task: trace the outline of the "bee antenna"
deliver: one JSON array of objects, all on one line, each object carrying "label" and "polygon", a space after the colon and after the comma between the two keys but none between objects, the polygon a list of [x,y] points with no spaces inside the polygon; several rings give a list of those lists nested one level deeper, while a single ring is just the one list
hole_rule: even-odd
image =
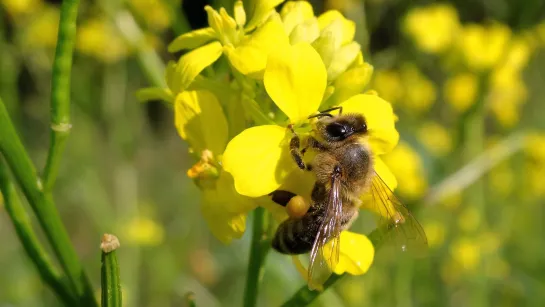
[{"label": "bee antenna", "polygon": [[312,115],[308,117],[308,119],[315,118],[328,117],[332,117],[334,116],[328,113],[320,113],[318,114]]}]

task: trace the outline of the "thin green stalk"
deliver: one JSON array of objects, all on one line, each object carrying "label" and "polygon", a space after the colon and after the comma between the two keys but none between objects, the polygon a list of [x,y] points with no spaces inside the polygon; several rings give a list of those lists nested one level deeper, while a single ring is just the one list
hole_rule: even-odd
[{"label": "thin green stalk", "polygon": [[0,157],[0,189],[3,196],[5,208],[12,222],[18,237],[26,253],[35,266],[42,279],[55,293],[62,302],[67,306],[73,306],[76,302],[76,298],[72,295],[70,285],[62,277],[58,269],[52,264],[49,256],[41,244],[32,228],[30,220],[21,203],[14,186],[9,177],[7,166]]},{"label": "thin green stalk", "polygon": [[72,62],[72,56],[75,42],[76,32],[76,21],[78,10],[79,0],[63,0],[61,7],[60,18],[58,32],[58,37],[53,67],[51,97],[51,121],[50,146],[47,160],[43,175],[44,183],[44,191],[51,191],[57,176],[66,140],[70,132],[71,127],[70,120],[70,85]]},{"label": "thin green stalk", "polygon": [[253,217],[252,238],[250,252],[250,257],[248,266],[248,270],[244,295],[244,307],[252,307],[256,306],[259,286],[263,273],[263,264],[270,248],[270,242],[266,236],[265,209],[259,206],[254,212]]},{"label": "thin green stalk", "polygon": [[[310,290],[307,285],[302,286],[291,298],[281,305],[283,307],[299,307],[308,305],[320,296],[324,292],[348,274],[347,273],[340,275],[333,274],[324,284],[323,287],[323,291]],[[367,236],[374,246],[376,252],[381,246],[386,231],[377,229],[368,234]]]},{"label": "thin green stalk", "polygon": [[101,246],[102,252],[101,283],[101,295],[102,307],[122,307],[122,294],[118,263],[116,255],[116,250],[119,246],[119,240],[114,235],[104,234],[102,238]]},{"label": "thin green stalk", "polygon": [[42,184],[36,173],[34,166],[23,146],[17,134],[5,107],[0,98],[0,151],[3,155],[11,169],[14,176],[26,197],[36,215],[39,222],[43,230],[71,284],[73,291],[82,306],[96,306],[94,295],[88,279],[85,275],[84,271],[52,199],[51,194],[43,192]]}]

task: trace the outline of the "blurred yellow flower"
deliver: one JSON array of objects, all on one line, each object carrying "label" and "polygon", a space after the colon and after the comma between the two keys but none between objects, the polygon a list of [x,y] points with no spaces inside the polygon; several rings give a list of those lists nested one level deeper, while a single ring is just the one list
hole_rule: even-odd
[{"label": "blurred yellow flower", "polygon": [[134,10],[138,15],[142,16],[142,20],[151,28],[155,30],[163,30],[170,26],[171,22],[171,17],[169,13],[169,9],[163,1],[149,0],[130,0],[129,3],[134,9]]},{"label": "blurred yellow flower", "polygon": [[457,12],[455,8],[448,4],[434,4],[423,7],[419,7],[411,9],[405,18],[403,25],[404,30],[415,42],[418,47],[422,50],[429,53],[436,53],[443,52],[452,45],[460,28],[460,24]]},{"label": "blurred yellow flower", "polygon": [[395,70],[380,70],[375,73],[373,80],[373,88],[386,100],[394,104],[400,100],[404,95],[404,89],[399,72]]},{"label": "blurred yellow flower", "polygon": [[429,222],[424,224],[423,226],[428,240],[428,244],[430,248],[439,247],[444,243],[446,234],[446,230],[444,225],[442,222],[436,221],[431,221]]},{"label": "blurred yellow flower", "polygon": [[475,206],[468,205],[459,215],[458,220],[458,225],[460,229],[467,233],[471,233],[478,229],[481,223],[481,214]]},{"label": "blurred yellow flower", "polygon": [[432,106],[436,99],[436,92],[434,84],[413,64],[405,64],[401,69],[401,81],[405,89],[404,95],[401,99],[400,104],[408,110],[419,113],[427,111]]},{"label": "blurred yellow flower", "polygon": [[486,26],[475,24],[465,25],[459,38],[459,45],[466,64],[470,69],[477,71],[483,71],[488,70],[495,66],[502,58],[508,45],[511,35],[511,29],[505,25],[498,23],[493,23]]},{"label": "blurred yellow flower", "polygon": [[42,8],[43,2],[42,0],[2,0],[1,3],[10,16],[14,18],[15,22],[17,22],[21,15],[30,14],[39,10]]},{"label": "blurred yellow flower", "polygon": [[164,239],[164,230],[162,226],[154,220],[144,216],[139,216],[141,217],[136,217],[130,220],[125,224],[121,226],[120,233],[123,237],[123,242],[127,242],[127,244],[131,244],[145,246],[154,246],[158,245],[162,243]]},{"label": "blurred yellow flower", "polygon": [[526,101],[527,93],[527,89],[520,72],[513,71],[508,67],[503,67],[493,71],[489,84],[490,89],[487,98],[487,103],[488,103],[492,113],[495,116],[499,123],[505,127],[512,127],[519,121],[521,108],[522,104]]},{"label": "blurred yellow flower", "polygon": [[525,145],[524,149],[526,154],[532,159],[537,162],[545,164],[545,134],[538,132],[531,132],[526,136],[525,141]]},{"label": "blurred yellow flower", "polygon": [[478,266],[480,262],[481,258],[481,248],[478,243],[474,239],[466,238],[461,238],[454,242],[450,248],[450,252],[452,257],[464,270],[469,271],[474,271]]},{"label": "blurred yellow flower", "polygon": [[462,113],[466,111],[476,102],[478,87],[478,80],[477,76],[471,73],[461,73],[447,80],[444,86],[443,92],[445,99],[457,112]]},{"label": "blurred yellow flower", "polygon": [[505,197],[509,196],[514,190],[516,184],[516,180],[514,170],[508,162],[503,162],[493,168],[490,172],[490,176],[487,177],[489,181],[491,190],[496,194]]},{"label": "blurred yellow flower", "polygon": [[76,50],[86,55],[91,56],[99,60],[109,63],[115,62],[126,57],[129,51],[122,37],[117,31],[117,30],[108,20],[100,18],[88,20],[81,24],[78,30],[78,34],[76,38]]},{"label": "blurred yellow flower", "polygon": [[391,170],[395,177],[404,179],[398,183],[398,192],[404,197],[412,199],[417,199],[423,195],[427,188],[427,184],[421,159],[417,152],[406,143],[400,142],[391,152],[383,157],[385,163]]},{"label": "blurred yellow flower", "polygon": [[451,152],[452,148],[452,137],[446,128],[440,124],[435,122],[428,121],[424,123],[418,128],[417,137],[420,143],[432,154],[436,156],[443,156]]},{"label": "blurred yellow flower", "polygon": [[24,48],[30,50],[37,48],[54,48],[56,44],[57,40],[59,20],[60,14],[58,9],[52,6],[45,6],[35,18],[31,20],[24,32],[23,40]]}]

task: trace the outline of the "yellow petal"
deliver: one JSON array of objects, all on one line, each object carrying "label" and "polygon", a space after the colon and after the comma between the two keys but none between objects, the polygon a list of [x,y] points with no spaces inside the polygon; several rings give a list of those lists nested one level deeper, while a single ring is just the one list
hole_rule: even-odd
[{"label": "yellow petal", "polygon": [[185,33],[179,36],[170,43],[168,47],[168,52],[175,52],[186,49],[193,49],[199,47],[208,42],[216,38],[215,31],[210,27],[199,29],[189,32]]},{"label": "yellow petal", "polygon": [[359,113],[363,114],[366,120],[369,133],[368,141],[375,155],[380,155],[390,151],[395,147],[399,139],[399,134],[395,127],[395,123],[396,117],[393,112],[392,106],[386,101],[376,95],[366,94],[360,94],[352,97],[339,105],[343,107],[343,113]]},{"label": "yellow petal", "polygon": [[273,191],[279,187],[286,177],[296,166],[288,152],[289,135],[287,129],[276,125],[265,125],[250,128],[245,130],[230,141],[223,156],[223,163],[224,169],[232,175],[234,179],[236,191],[240,194],[252,197],[257,197],[265,195]]},{"label": "yellow petal", "polygon": [[360,45],[356,42],[352,42],[345,45],[335,52],[332,60],[330,64],[327,68],[328,80],[334,80],[341,74],[347,70],[347,69],[354,61],[357,57],[360,51]]},{"label": "yellow petal", "polygon": [[192,83],[196,76],[200,74],[200,72],[213,63],[221,56],[222,50],[222,44],[216,41],[195,49],[188,53],[182,56],[176,66],[176,72],[179,76],[178,84],[174,86],[180,91],[184,91]]},{"label": "yellow petal", "polygon": [[272,19],[259,28],[251,35],[244,40],[235,48],[229,44],[224,47],[224,51],[232,65],[243,74],[258,78],[262,78],[269,53],[276,49],[288,48],[289,43],[288,38],[283,29],[281,22],[275,19]]},{"label": "yellow petal", "polygon": [[315,41],[320,35],[320,30],[316,18],[312,18],[302,23],[297,25],[290,34],[290,43],[293,45],[304,42],[305,43],[311,43]]},{"label": "yellow petal", "polygon": [[286,33],[290,34],[295,27],[300,24],[309,19],[314,17],[314,13],[311,4],[306,1],[288,1],[282,8],[280,13],[284,27]]},{"label": "yellow petal", "polygon": [[334,56],[335,51],[340,43],[340,39],[335,37],[334,33],[330,31],[326,31],[321,34],[320,37],[313,42],[312,45],[320,55],[325,66],[325,68],[329,66]]},{"label": "yellow petal", "polygon": [[241,26],[241,27],[245,25],[246,21],[246,13],[244,9],[243,2],[239,0],[235,2],[234,7],[234,14],[237,25]]},{"label": "yellow petal", "polygon": [[333,105],[336,105],[357,94],[362,93],[365,88],[368,84],[371,78],[373,71],[373,67],[367,63],[364,63],[360,65],[344,72],[336,79],[334,83],[335,91],[332,98]]},{"label": "yellow petal", "polygon": [[317,110],[322,100],[326,86],[327,78],[326,70],[318,53],[308,44],[301,43],[296,45],[279,50],[270,54],[264,76],[264,84],[267,92],[278,107],[289,117],[292,122],[298,122],[304,120],[311,114]]},{"label": "yellow petal", "polygon": [[176,97],[175,106],[175,125],[180,136],[189,142],[190,146],[197,152],[207,149],[211,150],[214,154],[218,154],[222,153],[227,141],[228,131],[227,121],[220,104],[216,97],[210,92],[199,90],[201,91],[186,91],[181,93]]},{"label": "yellow petal", "polygon": [[329,24],[338,20],[342,23],[342,36],[341,44],[343,45],[352,41],[353,41],[355,33],[355,23],[352,21],[345,18],[339,11],[335,10],[331,10],[324,13],[318,17],[318,21],[321,29],[325,29]]},{"label": "yellow petal", "polygon": [[214,208],[219,205],[217,203],[209,202],[206,199],[207,192],[205,190],[203,203],[201,209],[203,215],[213,235],[224,244],[229,244],[234,239],[241,238],[245,231],[246,225],[246,213],[234,214],[223,214],[215,211]]},{"label": "yellow petal", "polygon": [[348,273],[352,275],[361,275],[367,272],[373,262],[374,256],[374,247],[370,240],[364,235],[347,231],[343,231],[340,235],[340,252],[339,261],[334,270],[334,273],[339,274]]},{"label": "yellow petal", "polygon": [[274,9],[277,6],[285,0],[261,0],[259,1],[253,1],[255,4],[253,11],[252,17],[245,28],[247,31],[251,30],[257,26],[265,20]]}]

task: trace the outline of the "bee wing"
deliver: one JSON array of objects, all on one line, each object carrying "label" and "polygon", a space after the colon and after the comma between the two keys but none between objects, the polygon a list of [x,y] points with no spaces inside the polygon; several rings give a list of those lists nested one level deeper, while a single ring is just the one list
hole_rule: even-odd
[{"label": "bee wing", "polygon": [[427,240],[426,235],[422,227],[410,212],[407,207],[403,205],[388,186],[379,175],[376,171],[371,186],[372,201],[376,211],[380,213],[379,228],[380,234],[383,238],[382,242],[389,244],[393,244],[402,251],[418,251],[418,249],[426,249],[427,245]]},{"label": "bee wing", "polygon": [[338,176],[332,176],[330,193],[327,202],[324,217],[320,225],[310,253],[310,260],[308,274],[308,284],[310,289],[315,289],[320,288],[332,273],[339,260],[340,246],[341,219],[342,215],[342,200],[340,194],[340,181]]}]

